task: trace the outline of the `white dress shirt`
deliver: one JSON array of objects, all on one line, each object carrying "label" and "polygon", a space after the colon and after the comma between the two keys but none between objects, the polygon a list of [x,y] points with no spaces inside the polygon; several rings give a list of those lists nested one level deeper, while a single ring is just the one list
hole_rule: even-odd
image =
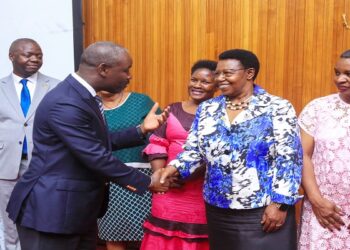
[{"label": "white dress shirt", "polygon": [[96,92],[91,85],[82,78],[77,74],[75,73],[70,74],[82,85],[88,90],[93,97],[97,96],[96,95]]},{"label": "white dress shirt", "polygon": [[39,73],[36,73],[26,78],[21,77],[13,73],[12,74],[13,80],[18,98],[19,98],[19,101],[21,101],[21,92],[23,88],[23,84],[20,82],[22,79],[26,79],[28,80],[27,85],[28,89],[29,89],[31,101],[32,101],[34,95],[37,82],[38,74]]}]

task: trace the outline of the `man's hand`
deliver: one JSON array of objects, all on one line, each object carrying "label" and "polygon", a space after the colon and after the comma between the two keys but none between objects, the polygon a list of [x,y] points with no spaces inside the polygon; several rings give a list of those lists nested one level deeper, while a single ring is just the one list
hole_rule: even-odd
[{"label": "man's hand", "polygon": [[159,127],[165,122],[168,117],[169,113],[169,107],[166,108],[161,114],[157,115],[156,112],[159,106],[158,103],[155,103],[152,108],[149,112],[145,118],[143,122],[140,126],[142,132],[145,136],[148,132],[151,132]]},{"label": "man's hand", "polygon": [[151,183],[149,187],[150,191],[159,193],[163,193],[169,190],[170,183],[169,179],[165,179],[165,180],[162,184],[160,181],[161,174],[164,170],[164,168],[160,168],[153,173],[151,177]]},{"label": "man's hand", "polygon": [[263,225],[263,231],[267,232],[268,233],[273,232],[278,230],[282,227],[285,222],[287,211],[282,211],[273,204],[271,204],[266,207],[264,212],[262,218],[261,224]]},{"label": "man's hand", "polygon": [[323,199],[317,201],[317,203],[312,204],[312,208],[315,215],[318,221],[322,227],[326,228],[331,231],[335,229],[340,230],[342,225],[344,225],[344,223],[342,219],[341,218],[344,214],[338,206],[333,202],[325,198],[321,198]]}]

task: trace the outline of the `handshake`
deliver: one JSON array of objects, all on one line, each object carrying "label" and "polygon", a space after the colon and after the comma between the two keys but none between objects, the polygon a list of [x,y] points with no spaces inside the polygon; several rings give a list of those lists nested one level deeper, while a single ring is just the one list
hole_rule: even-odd
[{"label": "handshake", "polygon": [[174,187],[181,187],[182,185],[181,181],[178,178],[179,173],[175,167],[169,165],[164,168],[161,168],[157,170],[152,174],[151,179],[151,183],[149,186],[149,190],[155,193],[162,193],[167,192],[169,188]]}]

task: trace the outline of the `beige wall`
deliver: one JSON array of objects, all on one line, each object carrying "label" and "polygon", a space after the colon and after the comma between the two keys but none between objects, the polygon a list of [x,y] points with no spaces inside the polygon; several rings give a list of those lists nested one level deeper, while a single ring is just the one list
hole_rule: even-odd
[{"label": "beige wall", "polygon": [[257,79],[258,83],[272,93],[289,99],[294,105],[298,113],[307,102],[316,97],[328,94],[335,91],[332,81],[334,63],[339,53],[350,48],[350,30],[343,27],[342,14],[346,14],[350,23],[350,0],[83,0],[83,13],[85,24],[84,37],[86,45],[99,40],[110,40],[120,43],[129,49],[134,60],[132,72],[133,78],[130,90],[146,93],[163,106],[172,102],[187,99],[186,85],[189,78],[191,64],[200,58],[215,59],[220,52],[233,48],[243,48],[255,51],[261,62],[261,71]]}]

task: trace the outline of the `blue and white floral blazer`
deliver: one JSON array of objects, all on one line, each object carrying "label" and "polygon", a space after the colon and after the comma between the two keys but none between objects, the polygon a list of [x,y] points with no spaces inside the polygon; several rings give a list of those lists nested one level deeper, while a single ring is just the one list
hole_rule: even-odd
[{"label": "blue and white floral blazer", "polygon": [[259,208],[267,205],[272,202],[283,203],[291,205],[296,203],[301,196],[298,193],[301,180],[302,166],[302,151],[296,114],[293,107],[287,100],[271,95],[259,86],[254,85],[254,93],[247,109],[242,111],[231,124],[226,111],[225,96],[219,96],[204,102],[199,106],[183,152],[169,164],[177,168],[182,178],[186,178],[204,163],[206,167],[206,174],[204,186],[204,198],[207,203],[221,208],[242,209]]}]

